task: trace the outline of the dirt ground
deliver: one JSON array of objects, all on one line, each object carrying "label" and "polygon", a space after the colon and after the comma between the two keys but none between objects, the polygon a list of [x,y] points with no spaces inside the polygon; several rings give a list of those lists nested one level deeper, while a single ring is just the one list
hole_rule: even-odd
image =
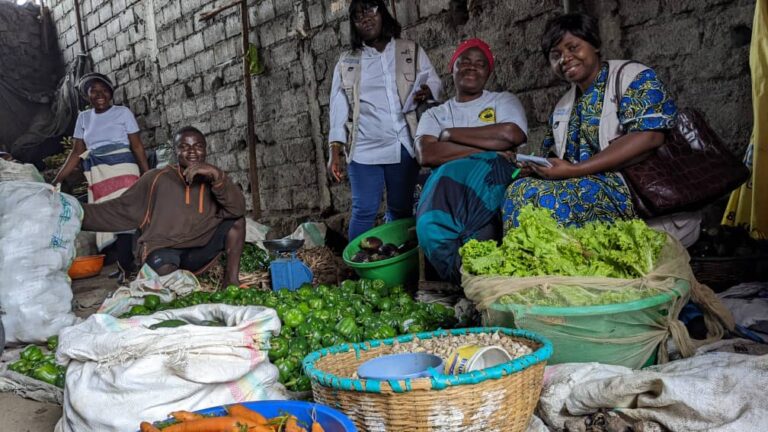
[{"label": "dirt ground", "polygon": [[[22,398],[12,393],[0,393],[0,432],[52,432],[61,415],[61,406],[53,404],[43,403]],[[106,276],[115,271],[115,265],[105,267],[99,276],[86,279],[73,281],[74,307],[76,316],[84,318],[94,313],[105,298],[117,288],[116,279],[110,279]]]}]

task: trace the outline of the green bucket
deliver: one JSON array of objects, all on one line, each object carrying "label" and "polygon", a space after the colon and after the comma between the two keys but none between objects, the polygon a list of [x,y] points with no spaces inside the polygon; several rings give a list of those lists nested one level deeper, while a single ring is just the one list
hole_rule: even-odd
[{"label": "green bucket", "polygon": [[405,284],[417,280],[418,276],[418,247],[394,257],[379,261],[367,263],[357,263],[350,260],[360,249],[360,241],[366,237],[373,236],[378,237],[385,243],[401,244],[415,236],[415,232],[410,230],[415,224],[415,217],[397,220],[374,228],[360,235],[351,241],[343,251],[343,258],[346,265],[353,269],[361,278],[372,279],[382,279],[388,287]]},{"label": "green bucket", "polygon": [[514,327],[531,331],[541,335],[552,341],[554,349],[550,364],[573,362],[596,362],[623,366],[638,369],[655,363],[658,346],[667,334],[667,322],[670,309],[676,300],[687,295],[691,285],[686,281],[678,280],[671,291],[632,302],[606,305],[571,307],[530,306],[526,305],[493,303],[484,316],[484,325]]}]

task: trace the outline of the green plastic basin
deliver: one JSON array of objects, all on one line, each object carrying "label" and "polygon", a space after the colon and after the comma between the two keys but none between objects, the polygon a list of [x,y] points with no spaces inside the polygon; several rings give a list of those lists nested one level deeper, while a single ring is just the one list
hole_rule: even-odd
[{"label": "green plastic basin", "polygon": [[415,236],[415,232],[409,232],[410,228],[415,227],[415,217],[397,220],[374,228],[360,235],[351,241],[343,251],[343,258],[346,265],[353,269],[361,278],[372,279],[382,279],[388,287],[405,284],[417,280],[418,276],[418,247],[394,257],[379,261],[367,263],[355,263],[351,259],[360,249],[359,245],[361,240],[366,237],[373,236],[378,237],[385,243],[401,244]]},{"label": "green plastic basin", "polygon": [[637,369],[654,364],[659,343],[666,338],[669,311],[676,299],[687,296],[690,287],[687,281],[678,280],[672,291],[631,302],[606,305],[571,307],[532,306],[526,305],[493,303],[484,317],[485,325],[515,327],[531,331],[550,339],[553,344],[554,352],[549,361],[550,364],[573,362],[597,362],[624,366]]}]

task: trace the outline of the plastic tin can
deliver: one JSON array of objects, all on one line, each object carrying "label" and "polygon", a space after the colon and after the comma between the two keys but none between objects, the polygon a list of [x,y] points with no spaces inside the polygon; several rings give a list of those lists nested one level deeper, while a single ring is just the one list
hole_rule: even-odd
[{"label": "plastic tin can", "polygon": [[450,375],[455,375],[495,366],[512,360],[512,356],[503,348],[499,346],[489,346],[465,345],[458,348],[449,356],[445,366],[445,374]]}]

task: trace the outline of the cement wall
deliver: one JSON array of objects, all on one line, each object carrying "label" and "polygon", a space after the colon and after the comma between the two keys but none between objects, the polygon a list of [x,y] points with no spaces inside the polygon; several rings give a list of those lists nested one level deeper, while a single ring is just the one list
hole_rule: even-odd
[{"label": "cement wall", "polygon": [[62,74],[59,49],[56,44],[53,28],[46,20],[47,32],[44,32],[39,7],[34,5],[20,6],[13,2],[0,1],[0,104],[0,150],[9,151],[16,150],[10,147],[18,137],[24,133],[37,115],[47,110],[58,80]]},{"label": "cement wall", "polygon": [[[78,0],[81,5],[87,43],[97,71],[113,76],[120,87],[115,100],[129,106],[138,117],[147,146],[166,144],[173,130],[189,123],[208,133],[210,160],[229,172],[249,195],[248,166],[245,133],[246,116],[241,66],[240,14],[236,7],[205,23],[198,20],[200,14],[225,5],[226,1],[184,0]],[[347,0],[253,0],[249,2],[250,42],[258,44],[267,73],[253,77],[259,179],[263,222],[286,230],[302,220],[329,217],[339,229],[349,208],[349,186],[329,184],[325,174],[328,98],[333,67],[348,41]],[[678,98],[680,105],[699,107],[730,146],[739,151],[746,146],[752,125],[748,63],[748,46],[755,0],[596,0],[583,2],[584,9],[601,19],[605,58],[632,58],[654,66]],[[498,67],[488,86],[493,90],[510,90],[519,96],[528,112],[531,145],[536,149],[544,133],[546,118],[565,86],[554,78],[538,48],[545,21],[563,9],[559,1],[431,0],[396,0],[397,17],[404,26],[404,36],[419,41],[442,74],[446,88],[453,91],[446,64],[458,41],[467,37],[484,37],[494,49]],[[70,60],[78,52],[72,0],[49,1],[64,58]]]}]

